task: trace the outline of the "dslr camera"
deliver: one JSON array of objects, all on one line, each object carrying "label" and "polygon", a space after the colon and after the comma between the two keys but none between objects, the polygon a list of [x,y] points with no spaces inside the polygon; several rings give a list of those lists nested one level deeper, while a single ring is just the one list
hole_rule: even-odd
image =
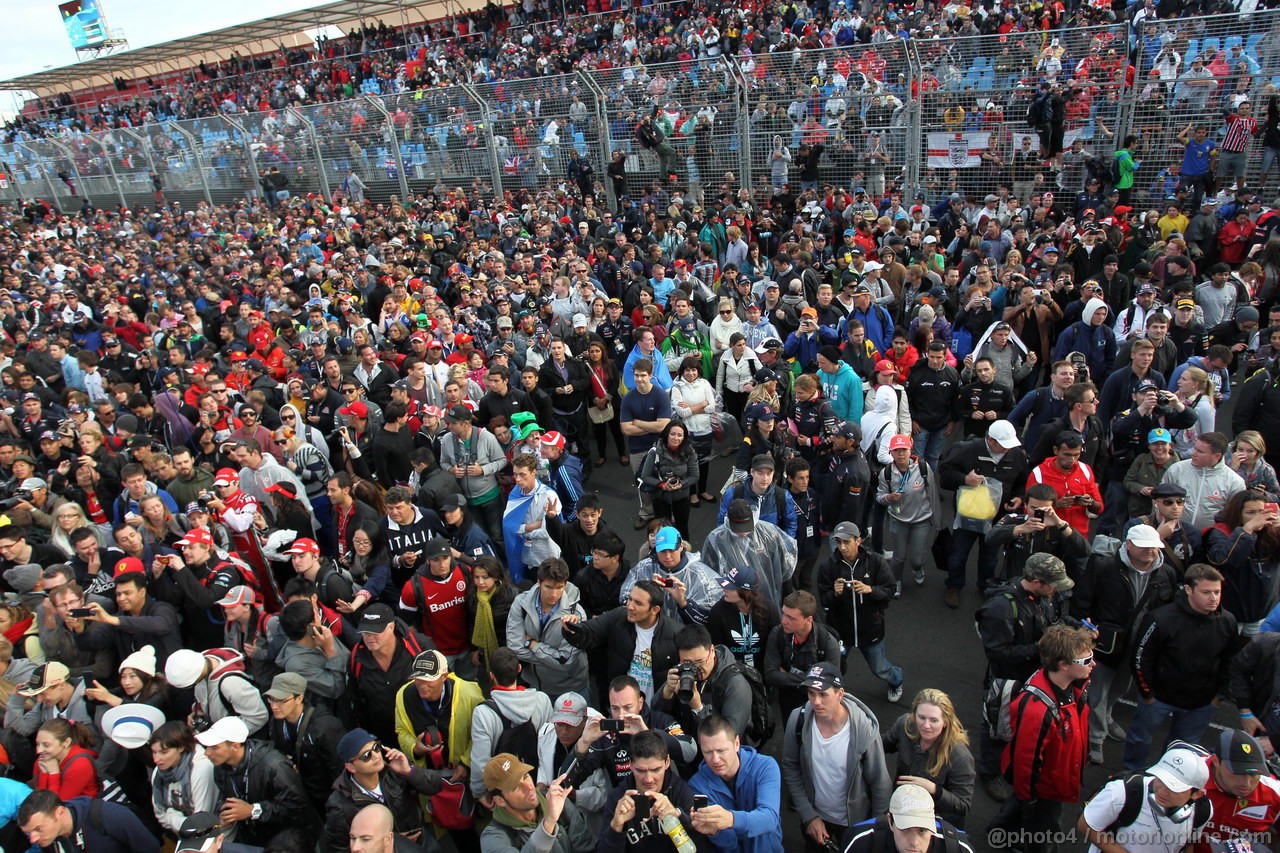
[{"label": "dslr camera", "polygon": [[691,703],[696,685],[699,680],[700,674],[698,666],[691,662],[686,661],[678,664],[677,669],[678,676],[677,695],[680,702],[687,705]]}]

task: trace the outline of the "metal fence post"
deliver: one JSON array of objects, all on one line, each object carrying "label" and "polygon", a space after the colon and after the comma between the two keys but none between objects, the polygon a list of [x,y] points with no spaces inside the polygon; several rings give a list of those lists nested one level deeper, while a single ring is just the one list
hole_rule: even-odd
[{"label": "metal fence post", "polygon": [[185,128],[178,122],[172,122],[169,126],[185,139],[191,150],[205,198],[209,205],[213,207],[213,201],[207,174],[207,167],[202,154],[202,150],[194,135]]},{"label": "metal fence post", "polygon": [[383,135],[396,164],[398,175],[398,181],[401,191],[401,199],[408,200],[410,193],[407,174],[400,147],[400,143],[391,120],[391,114],[377,97],[365,94],[364,99],[377,110],[383,121]]},{"label": "metal fence post", "polygon": [[618,210],[618,201],[613,189],[613,182],[607,178],[607,170],[612,161],[613,152],[612,139],[607,115],[604,106],[608,97],[592,76],[577,70],[576,75],[591,93],[593,102],[592,106],[595,118],[600,125],[598,159],[599,166],[596,170],[605,189],[608,210]]},{"label": "metal fence post", "polygon": [[482,129],[487,143],[486,148],[488,164],[492,186],[496,198],[503,197],[502,167],[494,138],[495,118],[494,113],[487,102],[480,95],[472,85],[463,83],[459,87],[469,99],[475,103],[480,112],[482,123]]},{"label": "metal fence post", "polygon": [[[921,162],[927,160],[927,153],[923,147],[921,111],[919,100],[910,99],[906,105],[907,113],[906,137],[904,141],[904,157],[905,163],[904,190],[913,194],[921,189]],[[914,91],[916,83],[922,76],[922,64],[915,44],[909,40],[905,44],[907,55],[907,93]]]},{"label": "metal fence post", "polygon": [[750,82],[735,57],[730,57],[727,62],[734,82],[738,104],[737,113],[737,132],[739,140],[739,176],[738,187],[751,188],[753,184],[753,173],[751,159],[751,121]]},{"label": "metal fence post", "polygon": [[95,137],[91,134],[86,134],[87,138],[101,149],[103,157],[111,176],[121,207],[127,207],[123,183],[115,167],[114,160],[115,151],[103,139]]},{"label": "metal fence post", "polygon": [[303,125],[311,141],[311,145],[319,175],[320,187],[326,200],[332,200],[331,187],[318,137],[315,126],[302,112],[295,107],[291,107],[288,112],[296,117]]}]

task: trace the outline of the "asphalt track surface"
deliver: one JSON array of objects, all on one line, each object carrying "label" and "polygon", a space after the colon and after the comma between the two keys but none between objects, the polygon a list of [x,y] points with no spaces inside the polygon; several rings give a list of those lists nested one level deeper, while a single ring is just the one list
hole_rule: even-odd
[{"label": "asphalt track surface", "polygon": [[[976,547],[971,555],[967,585],[958,610],[948,609],[943,601],[944,572],[938,571],[927,557],[925,583],[917,587],[908,576],[899,599],[892,601],[887,612],[887,649],[890,662],[904,669],[904,694],[897,704],[886,701],[887,686],[870,673],[860,655],[855,653],[848,658],[845,686],[876,713],[882,732],[909,709],[914,694],[926,687],[942,689],[950,696],[969,734],[976,755],[985,660],[973,617],[982,600],[974,586]],[[606,464],[593,472],[585,489],[601,496],[605,519],[628,545],[627,554],[634,564],[645,533],[633,529],[639,503],[630,468],[619,463],[610,445]],[[989,845],[984,830],[1000,806],[985,793],[979,779],[966,826],[974,850],[1008,849]],[[1090,766],[1085,773],[1084,796],[1089,796],[1122,769],[1122,743],[1107,740],[1104,766]],[[706,534],[716,526],[717,507],[703,504],[690,510],[690,543],[699,550]],[[782,814],[785,851],[796,853],[804,850],[803,830],[795,813],[787,808],[785,793]],[[732,457],[713,460],[708,489],[716,494],[730,472]],[[779,722],[777,732],[765,751],[780,760],[784,720]],[[1124,726],[1132,710],[1131,700],[1116,707],[1115,717]],[[1078,805],[1068,809],[1068,825],[1073,827],[1082,808]],[[1153,738],[1152,764],[1165,734],[1164,729]],[[1218,420],[1229,433],[1229,400]],[[1230,724],[1233,716],[1228,709],[1219,713],[1218,724]],[[1065,844],[1063,850],[1086,850],[1087,843]],[[896,756],[887,756],[890,773],[896,768]],[[944,507],[952,500],[950,493],[943,492]]]}]

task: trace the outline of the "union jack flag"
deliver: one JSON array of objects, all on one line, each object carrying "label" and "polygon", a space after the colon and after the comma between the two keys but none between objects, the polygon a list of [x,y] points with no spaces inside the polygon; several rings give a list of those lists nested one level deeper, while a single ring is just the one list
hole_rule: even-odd
[{"label": "union jack flag", "polygon": [[503,172],[510,175],[518,175],[523,167],[523,157],[516,155],[503,160]]}]

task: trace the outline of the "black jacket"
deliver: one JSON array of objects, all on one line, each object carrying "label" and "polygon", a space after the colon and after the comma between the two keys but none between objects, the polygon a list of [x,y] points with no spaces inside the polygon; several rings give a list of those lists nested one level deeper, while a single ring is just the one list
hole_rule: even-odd
[{"label": "black jacket", "polygon": [[822,480],[822,528],[829,532],[841,521],[852,521],[862,524],[870,499],[874,494],[868,461],[860,450],[854,450],[845,455],[832,454],[828,463],[826,473]]},{"label": "black jacket", "polygon": [[952,419],[955,402],[961,383],[959,374],[955,368],[947,365],[936,371],[929,367],[926,361],[922,360],[912,367],[905,384],[910,410],[922,430],[930,431],[943,430]]},{"label": "black jacket", "polygon": [[972,414],[977,411],[995,411],[999,418],[1006,418],[1013,408],[1015,401],[1013,389],[998,382],[984,383],[979,380],[974,380],[962,385],[953,400],[953,412],[955,420],[962,421],[965,437],[985,436],[992,420],[974,420]]},{"label": "black jacket", "polygon": [[1232,416],[1232,434],[1238,434],[1245,429],[1254,429],[1261,433],[1269,450],[1267,458],[1273,465],[1280,463],[1280,363],[1274,362],[1265,369],[1256,373],[1234,392],[1235,406]]},{"label": "black jacket", "polygon": [[235,841],[240,844],[263,846],[279,832],[292,828],[302,829],[312,841],[318,835],[319,819],[311,805],[298,772],[291,766],[287,758],[264,741],[252,740],[246,743],[244,759],[237,768],[219,764],[214,770],[214,780],[219,801],[232,796],[263,807],[260,820],[248,820],[237,823]]},{"label": "black jacket", "polygon": [[[635,817],[625,824],[622,832],[615,832],[610,825],[618,803],[627,792],[635,788],[634,778],[628,773],[628,781],[620,783],[609,793],[601,813],[604,817],[597,853],[621,853],[625,850],[637,853],[670,853],[672,842],[661,827],[658,819],[652,816],[642,819]],[[686,782],[670,768],[664,780],[661,791],[681,814],[680,819],[691,838],[697,837],[692,828],[689,816],[693,809],[693,791]]]},{"label": "black jacket", "polygon": [[[866,647],[881,640],[885,637],[885,612],[894,595],[895,581],[887,562],[882,556],[865,548],[861,548],[852,566],[835,549],[817,570],[817,582],[820,601],[826,613],[827,626],[833,629],[848,646]],[[862,581],[872,587],[872,592],[867,594],[854,593],[847,584],[844,595],[836,596],[834,583],[837,578]]]},{"label": "black jacket", "polygon": [[[385,767],[379,778],[379,787],[383,797],[383,803],[393,814],[395,832],[401,835],[424,830],[423,814],[419,796],[438,793],[442,787],[440,773],[413,765],[408,776],[402,776]],[[322,849],[331,853],[346,853],[349,849],[348,833],[353,819],[363,807],[378,802],[356,784],[350,773],[344,771],[332,785],[332,792],[327,800]]]},{"label": "black jacket", "polygon": [[1135,458],[1148,450],[1147,437],[1154,428],[1165,428],[1171,430],[1188,428],[1196,424],[1196,414],[1189,406],[1181,412],[1159,405],[1148,415],[1143,415],[1136,404],[1115,415],[1111,422],[1112,450],[1108,474],[1110,478],[1122,480]]},{"label": "black jacket", "polygon": [[1227,694],[1228,666],[1232,657],[1243,647],[1245,640],[1239,636],[1235,616],[1221,608],[1210,614],[1201,614],[1192,610],[1185,593],[1179,590],[1174,601],[1145,614],[1140,624],[1131,660],[1136,682],[1142,697],[1155,699],[1180,709],[1194,709],[1209,705],[1215,697]]},{"label": "black jacket", "polygon": [[1231,662],[1229,670],[1229,693],[1232,700],[1240,709],[1248,708],[1261,718],[1280,698],[1277,692],[1280,688],[1280,633],[1262,633],[1254,637]]},{"label": "black jacket", "polygon": [[772,628],[766,642],[763,668],[761,674],[766,684],[777,688],[782,716],[786,717],[791,709],[803,705],[807,698],[801,685],[809,668],[823,661],[840,665],[840,641],[832,629],[823,623],[815,621],[809,635],[803,643],[797,644],[793,634],[786,633],[780,624]]},{"label": "black jacket", "polygon": [[984,437],[979,436],[954,445],[942,460],[939,467],[939,484],[941,488],[954,491],[963,485],[967,474],[975,470],[981,475],[997,479],[1003,486],[1002,503],[1007,503],[1014,497],[1022,497],[1030,470],[1027,454],[1021,446],[1007,451],[997,464],[992,455]]},{"label": "black jacket", "polygon": [[289,759],[302,777],[304,788],[313,805],[321,808],[331,792],[333,780],[342,772],[342,762],[337,758],[336,745],[346,730],[336,717],[324,710],[307,704],[296,726],[290,726],[288,737],[284,721],[273,718],[268,721],[268,731],[273,747]]},{"label": "black jacket", "polygon": [[1178,574],[1173,567],[1163,562],[1149,573],[1142,594],[1138,594],[1133,569],[1118,554],[1090,558],[1084,578],[1075,588],[1070,602],[1072,615],[1081,619],[1087,618],[1097,626],[1099,634],[1093,650],[1100,661],[1114,667],[1122,665],[1133,639],[1133,633],[1141,617],[1152,609],[1171,603],[1179,586]]},{"label": "black jacket", "polygon": [[[553,410],[561,412],[574,412],[587,403],[591,386],[589,370],[584,362],[566,353],[565,366],[568,377],[567,381],[561,375],[553,360],[549,359],[542,364],[539,370],[539,388],[549,396],[552,402]],[[569,384],[573,389],[572,393],[562,394],[554,390]]]},{"label": "black jacket", "polygon": [[1040,660],[1037,643],[1049,626],[1065,621],[1065,605],[1060,595],[1047,600],[1028,592],[1019,580],[993,587],[974,618],[988,662],[988,677],[1024,682],[1040,668]]},{"label": "black jacket", "polygon": [[[609,611],[598,617],[573,625],[565,624],[562,632],[567,642],[578,648],[589,650],[602,645],[607,648],[606,677],[610,680],[620,675],[628,674],[632,663],[636,637],[636,626],[628,621],[626,608],[620,607]],[[678,659],[675,637],[682,624],[660,614],[655,627],[651,650],[653,681],[656,690],[665,684],[668,670],[676,665]]]},{"label": "black jacket", "polygon": [[1022,511],[1003,515],[984,536],[988,544],[998,546],[1005,554],[1005,576],[1012,578],[1021,577],[1026,560],[1032,553],[1047,552],[1064,561],[1069,576],[1074,580],[1079,580],[1084,573],[1090,552],[1088,541],[1068,526],[1065,530],[1051,529],[1029,536],[1017,536],[1012,529],[1028,520],[1028,515]]},{"label": "black jacket", "polygon": [[[1084,442],[1080,461],[1092,467],[1096,473],[1106,471],[1110,460],[1110,451],[1106,438],[1103,421],[1096,416],[1087,416],[1085,430],[1081,437]],[[1068,430],[1075,431],[1068,418],[1064,416],[1050,421],[1042,427],[1038,439],[1029,456],[1029,463],[1033,468],[1054,454],[1054,445],[1059,434]]]}]

